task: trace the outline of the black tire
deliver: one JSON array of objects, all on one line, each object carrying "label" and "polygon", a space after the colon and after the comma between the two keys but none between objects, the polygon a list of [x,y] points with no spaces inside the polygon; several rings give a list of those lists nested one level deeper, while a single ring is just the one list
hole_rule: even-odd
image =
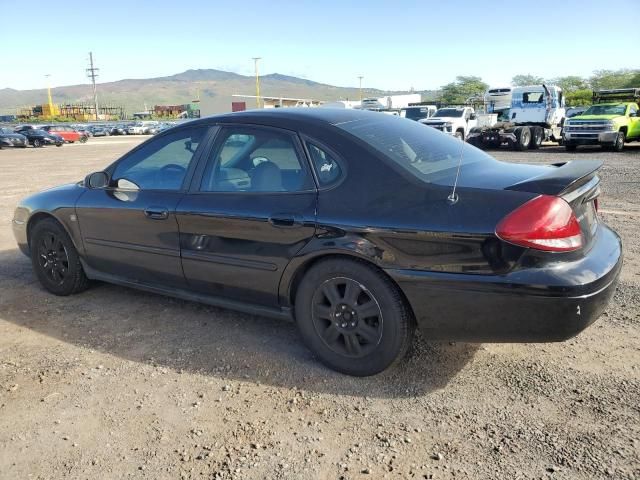
[{"label": "black tire", "polygon": [[44,288],[55,295],[64,296],[78,293],[88,288],[89,282],[81,265],[78,253],[64,228],[56,220],[48,218],[39,221],[33,226],[30,238],[30,253],[33,269],[38,279]]},{"label": "black tire", "polygon": [[[352,376],[367,376],[376,374],[390,367],[404,356],[412,341],[415,328],[415,322],[411,311],[396,285],[381,272],[361,261],[346,259],[329,259],[316,264],[306,273],[299,286],[295,300],[296,321],[304,342],[322,363],[335,370]],[[329,337],[324,339],[321,332]]]},{"label": "black tire", "polygon": [[573,144],[566,144],[566,143],[564,144],[566,151],[572,152],[576,151],[577,147],[577,145]]},{"label": "black tire", "polygon": [[624,145],[626,138],[625,133],[624,131],[620,131],[617,136],[612,148],[613,151],[620,152],[624,150]]},{"label": "black tire", "polygon": [[532,139],[531,132],[531,128],[524,126],[526,127],[519,127],[515,129],[516,142],[515,142],[514,146],[516,150],[523,151],[528,149]]},{"label": "black tire", "polygon": [[540,127],[536,126],[531,128],[531,132],[532,136],[531,141],[529,145],[529,149],[535,150],[539,149],[542,143],[544,135],[544,130]]},{"label": "black tire", "polygon": [[463,130],[457,130],[454,135],[455,137],[461,139],[459,140],[464,141],[465,135]]},{"label": "black tire", "polygon": [[35,148],[39,148],[43,146],[43,142],[40,140],[36,138],[37,139],[34,139],[32,143]]},{"label": "black tire", "polygon": [[83,136],[81,136],[79,140],[81,144],[82,142],[83,144],[87,142],[88,138],[89,137]]}]

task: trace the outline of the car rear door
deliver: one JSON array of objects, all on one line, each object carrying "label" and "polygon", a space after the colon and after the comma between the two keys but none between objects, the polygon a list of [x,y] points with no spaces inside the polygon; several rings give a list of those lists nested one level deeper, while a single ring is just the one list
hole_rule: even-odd
[{"label": "car rear door", "polygon": [[208,127],[196,125],[183,127],[154,138],[126,155],[108,169],[111,179],[109,188],[88,189],[82,194],[75,207],[82,235],[85,252],[84,258],[89,267],[99,272],[135,282],[165,286],[181,287],[185,285],[180,258],[178,227],[175,215],[175,208],[184,194],[206,139]]},{"label": "car rear door", "polygon": [[180,202],[175,212],[180,230],[180,242],[183,270],[190,286],[202,293],[269,306],[278,306],[278,286],[284,270],[290,260],[315,234],[316,188],[298,138],[294,132],[264,127],[235,125],[221,128],[208,158],[202,158],[189,192]]}]

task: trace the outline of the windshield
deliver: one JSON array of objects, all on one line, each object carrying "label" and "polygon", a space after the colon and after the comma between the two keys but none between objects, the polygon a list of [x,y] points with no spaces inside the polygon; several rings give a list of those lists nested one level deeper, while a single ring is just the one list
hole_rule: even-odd
[{"label": "windshield", "polygon": [[624,115],[626,111],[626,104],[610,105],[605,105],[593,105],[586,110],[582,115]]},{"label": "windshield", "polygon": [[462,117],[464,110],[462,109],[448,108],[444,108],[442,109],[438,109],[435,114],[434,116],[437,117]]},{"label": "windshield", "polygon": [[8,128],[6,128],[0,127],[0,133],[5,134],[9,134],[14,133],[13,131]]},{"label": "windshield", "polygon": [[440,132],[424,124],[395,116],[377,115],[370,118],[364,118],[336,125],[336,126],[360,139],[421,180],[428,183],[435,183],[437,177],[433,174],[457,167],[461,152],[464,146],[463,165],[479,162],[494,161],[491,157],[480,150],[462,142],[454,137]]}]

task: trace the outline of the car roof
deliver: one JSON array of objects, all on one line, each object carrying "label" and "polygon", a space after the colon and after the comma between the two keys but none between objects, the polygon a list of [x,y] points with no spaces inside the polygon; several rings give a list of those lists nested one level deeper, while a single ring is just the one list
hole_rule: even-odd
[{"label": "car roof", "polygon": [[313,108],[292,107],[288,108],[279,108],[250,110],[206,117],[193,121],[197,123],[253,123],[270,125],[289,124],[297,123],[309,126],[318,125],[336,125],[343,123],[373,118],[380,118],[380,113],[365,110],[332,108]]}]

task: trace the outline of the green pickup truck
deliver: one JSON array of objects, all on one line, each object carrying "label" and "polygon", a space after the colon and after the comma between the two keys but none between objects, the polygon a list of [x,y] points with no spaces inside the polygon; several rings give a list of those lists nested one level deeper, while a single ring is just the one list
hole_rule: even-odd
[{"label": "green pickup truck", "polygon": [[623,151],[625,142],[640,141],[640,109],[638,102],[640,98],[640,88],[593,91],[593,105],[581,114],[565,121],[563,128],[563,143],[568,151],[575,151],[578,145],[600,145],[604,148],[616,151]]}]

